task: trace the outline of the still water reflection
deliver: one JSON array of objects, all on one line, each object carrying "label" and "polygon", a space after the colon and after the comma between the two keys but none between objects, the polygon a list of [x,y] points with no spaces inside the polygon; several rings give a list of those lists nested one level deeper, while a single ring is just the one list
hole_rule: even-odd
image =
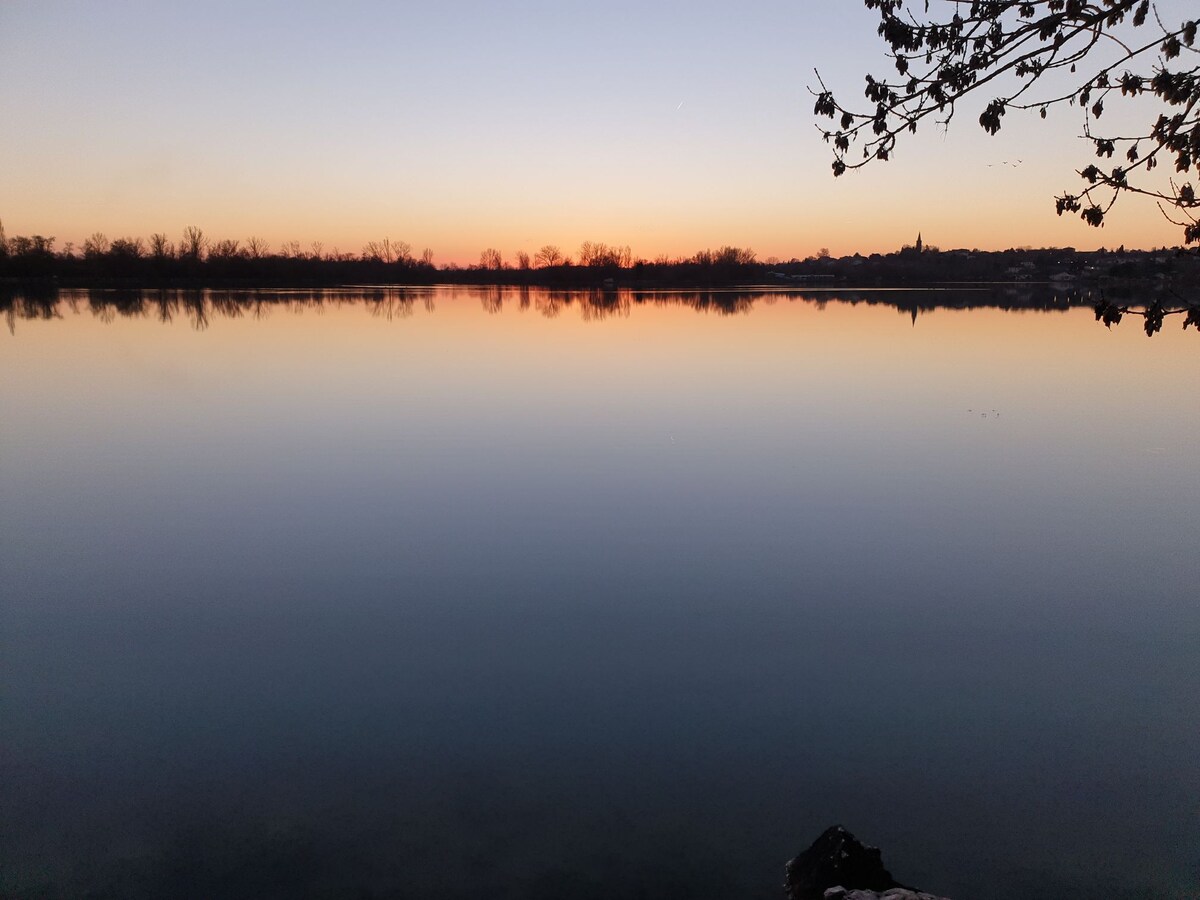
[{"label": "still water reflection", "polygon": [[1194,334],[1106,330],[1068,302],[995,295],[593,294],[445,289],[382,291],[310,294],[85,293],[10,300],[0,363],[0,809],[0,891],[22,896],[205,897],[778,897],[783,862],[834,821],[879,844],[898,879],[957,897],[1186,897],[1200,892],[1200,675],[1197,537],[1200,349]]}]

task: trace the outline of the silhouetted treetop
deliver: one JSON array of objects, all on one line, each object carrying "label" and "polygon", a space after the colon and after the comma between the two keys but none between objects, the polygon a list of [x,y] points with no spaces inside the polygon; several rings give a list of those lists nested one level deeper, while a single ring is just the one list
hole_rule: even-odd
[{"label": "silhouetted treetop", "polygon": [[632,262],[632,252],[630,246],[610,246],[601,242],[592,242],[586,241],[581,244],[578,253],[578,265],[596,268],[628,268]]},{"label": "silhouetted treetop", "polygon": [[558,246],[548,244],[540,248],[535,255],[534,262],[540,267],[553,267],[563,265],[566,260],[562,252]]},{"label": "silhouetted treetop", "polygon": [[[1060,105],[1080,107],[1084,136],[1097,160],[1078,169],[1083,185],[1056,198],[1057,213],[1078,213],[1089,225],[1100,226],[1120,195],[1132,192],[1155,200],[1169,220],[1183,227],[1185,242],[1200,241],[1199,197],[1189,178],[1200,173],[1200,79],[1196,43],[1198,20],[1166,21],[1151,0],[961,0],[863,0],[880,17],[879,34],[887,44],[895,73],[886,77],[866,76],[867,109],[856,109],[839,102],[817,74],[815,114],[834,120],[836,126],[822,133],[834,149],[834,175],[891,156],[903,131],[915,132],[925,118],[947,126],[964,96],[977,92],[988,98],[977,121],[990,135],[999,132],[1009,111],[1035,111],[1044,119],[1049,108]],[[1122,102],[1138,115],[1145,107],[1131,102],[1152,96],[1158,112],[1142,129],[1100,125],[1107,108]],[[1161,163],[1169,167],[1175,175],[1150,175]],[[861,159],[849,156],[854,144],[861,146]]]},{"label": "silhouetted treetop", "polygon": [[479,265],[481,269],[497,271],[504,268],[503,254],[498,249],[492,248],[487,248],[481,252]]}]

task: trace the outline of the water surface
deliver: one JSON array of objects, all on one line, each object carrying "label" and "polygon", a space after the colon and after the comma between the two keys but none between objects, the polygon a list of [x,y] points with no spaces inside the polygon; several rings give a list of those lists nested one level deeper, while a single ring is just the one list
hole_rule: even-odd
[{"label": "water surface", "polygon": [[927,295],[802,298],[794,294],[597,295],[448,288],[259,298],[252,294],[65,294],[29,319],[13,313],[0,350],[0,889],[17,896],[212,897],[778,897],[783,863],[834,821],[879,845],[898,879],[956,897],[1188,897],[1200,893],[1200,560],[1197,556],[1200,339],[1173,324],[1149,340],[1130,322],[1108,332],[1085,310],[1017,311]]}]

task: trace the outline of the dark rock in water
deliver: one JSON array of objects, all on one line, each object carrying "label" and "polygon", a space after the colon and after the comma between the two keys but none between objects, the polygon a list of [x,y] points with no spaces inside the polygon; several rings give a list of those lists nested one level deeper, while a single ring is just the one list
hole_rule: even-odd
[{"label": "dark rock in water", "polygon": [[865,846],[841,826],[834,826],[829,828],[807,849],[786,864],[786,896],[792,900],[823,900],[826,890],[837,886],[849,890],[862,889],[879,892],[904,887],[894,880],[882,863],[880,849]]}]

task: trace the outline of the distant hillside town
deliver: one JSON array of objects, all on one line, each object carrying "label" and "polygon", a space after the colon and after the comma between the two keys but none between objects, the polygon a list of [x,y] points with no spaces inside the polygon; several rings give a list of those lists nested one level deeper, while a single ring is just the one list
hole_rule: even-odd
[{"label": "distant hillside town", "polygon": [[1200,284],[1200,253],[1192,249],[1167,248],[1152,250],[1113,250],[1079,251],[1074,248],[1022,248],[997,251],[958,249],[944,251],[926,244],[919,234],[915,242],[894,253],[833,257],[825,253],[773,267],[768,274],[775,281],[813,284],[821,281],[860,286],[1035,282],[1068,288],[1121,282],[1161,285],[1172,283],[1188,285]]}]

